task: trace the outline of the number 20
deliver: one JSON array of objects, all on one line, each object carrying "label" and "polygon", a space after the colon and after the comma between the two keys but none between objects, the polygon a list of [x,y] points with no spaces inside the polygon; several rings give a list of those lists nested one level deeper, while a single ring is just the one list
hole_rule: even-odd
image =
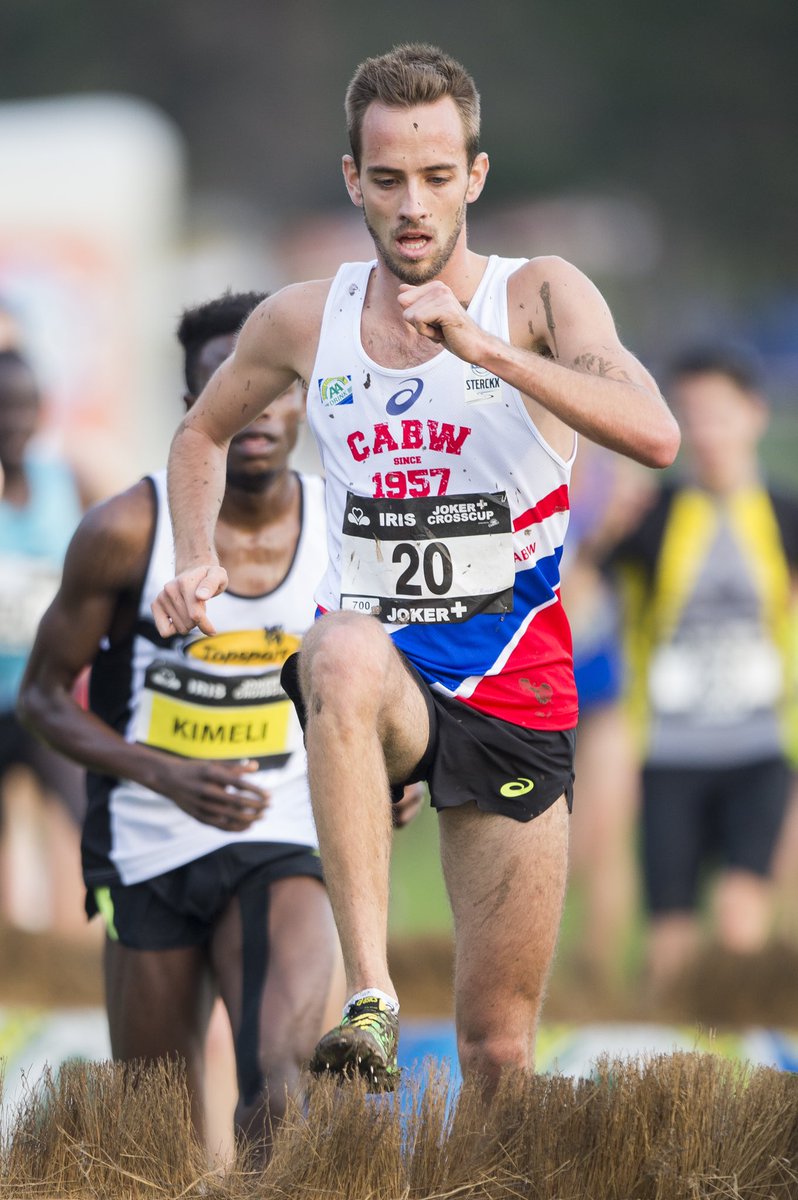
[{"label": "number 20", "polygon": [[[438,596],[446,594],[452,585],[453,577],[453,567],[450,551],[444,543],[430,542],[426,544],[422,558],[415,544],[409,542],[396,544],[391,560],[395,563],[400,563],[406,559],[408,564],[397,580],[396,591],[398,596],[421,596],[422,586],[411,581],[422,564],[424,580],[430,593]],[[436,578],[436,568],[439,564],[440,570],[440,579]]]}]

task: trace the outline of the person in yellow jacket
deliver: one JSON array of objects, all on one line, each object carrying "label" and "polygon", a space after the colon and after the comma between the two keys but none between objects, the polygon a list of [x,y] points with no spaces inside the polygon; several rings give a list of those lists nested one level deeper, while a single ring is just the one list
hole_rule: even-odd
[{"label": "person in yellow jacket", "polygon": [[733,952],[751,954],[762,948],[770,932],[773,858],[788,802],[789,768],[784,747],[792,693],[790,638],[794,576],[798,563],[798,498],[774,490],[763,481],[757,450],[768,419],[754,364],[735,348],[707,347],[685,353],[673,364],[669,397],[684,432],[683,475],[663,489],[639,522],[617,545],[610,558],[625,580],[631,700],[644,744],[642,835],[644,892],[650,921],[648,965],[653,990],[659,990],[687,964],[698,948],[700,935],[698,910],[708,872],[716,866],[713,910],[716,940]]}]

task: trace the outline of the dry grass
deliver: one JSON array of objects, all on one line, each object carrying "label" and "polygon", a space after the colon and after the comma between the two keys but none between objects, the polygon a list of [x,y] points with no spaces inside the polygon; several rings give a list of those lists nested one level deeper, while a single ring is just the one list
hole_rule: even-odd
[{"label": "dry grass", "polygon": [[[607,989],[585,974],[574,959],[562,954],[557,960],[544,1012],[545,1021],[578,1024],[602,1021],[650,1021],[735,1028],[753,1025],[788,1029],[798,1024],[798,948],[785,942],[769,945],[759,955],[736,956],[715,946],[708,946],[665,996],[653,1001],[627,977],[618,981],[617,988]],[[54,1007],[103,1005],[103,995],[100,944],[76,944],[53,935],[26,933],[0,924],[0,1001],[1,1005]],[[448,934],[392,940],[389,952],[392,974],[399,990],[404,1016],[449,1016],[452,1011],[453,946]]]},{"label": "dry grass", "polygon": [[[610,988],[585,972],[577,958],[558,955],[543,1013],[543,1021],[578,1024],[618,1021],[694,1024],[716,1028],[739,1029],[749,1026],[772,1028],[798,1028],[798,947],[787,942],[774,942],[755,955],[736,955],[716,945],[708,945],[694,962],[676,979],[666,995],[651,997],[640,984],[625,976]],[[446,935],[427,936],[393,941],[389,949],[391,971],[401,999],[404,1016],[449,1016],[453,1010],[452,982],[454,970],[452,940]]]},{"label": "dry grass", "polygon": [[101,942],[75,942],[47,932],[32,933],[0,923],[0,1002],[4,1005],[30,1005],[46,1007],[90,1006],[103,1004],[103,986],[101,952]]},{"label": "dry grass", "polygon": [[368,1098],[357,1085],[338,1088],[329,1080],[312,1086],[306,1106],[294,1108],[277,1137],[273,1159],[264,1171],[248,1170],[244,1156],[224,1174],[209,1173],[191,1133],[184,1079],[171,1065],[139,1070],[108,1065],[71,1065],[34,1088],[18,1113],[8,1116],[0,1153],[0,1196],[5,1200],[151,1200],[201,1197],[205,1200],[653,1200],[794,1200],[798,1195],[798,1078],[763,1068],[752,1069],[707,1055],[675,1054],[640,1064],[600,1062],[592,1079],[575,1081],[560,1076],[507,1079],[494,1103],[486,1109],[471,1089],[453,1098],[446,1074],[429,1067],[422,1086],[408,1088],[401,1105],[395,1098]]}]

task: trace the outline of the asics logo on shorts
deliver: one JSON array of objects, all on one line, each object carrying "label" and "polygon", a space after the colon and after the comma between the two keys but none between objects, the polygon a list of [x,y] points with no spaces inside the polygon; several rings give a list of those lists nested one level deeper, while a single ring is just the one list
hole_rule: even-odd
[{"label": "asics logo on shorts", "polygon": [[534,789],[535,783],[531,780],[524,777],[519,777],[518,779],[508,782],[501,786],[500,793],[503,797],[510,798],[518,797],[527,794]]}]

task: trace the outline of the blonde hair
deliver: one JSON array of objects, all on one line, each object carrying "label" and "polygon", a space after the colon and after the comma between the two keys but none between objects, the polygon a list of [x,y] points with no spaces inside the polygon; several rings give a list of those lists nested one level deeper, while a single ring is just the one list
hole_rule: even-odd
[{"label": "blonde hair", "polygon": [[348,136],[355,164],[359,168],[362,148],[361,135],[363,118],[370,104],[377,101],[387,107],[408,108],[431,103],[449,96],[457,105],[463,123],[467,158],[470,167],[479,150],[480,112],[480,98],[473,79],[461,64],[436,47],[425,43],[410,43],[397,46],[386,54],[364,60],[357,69],[347,89],[345,103]]}]

